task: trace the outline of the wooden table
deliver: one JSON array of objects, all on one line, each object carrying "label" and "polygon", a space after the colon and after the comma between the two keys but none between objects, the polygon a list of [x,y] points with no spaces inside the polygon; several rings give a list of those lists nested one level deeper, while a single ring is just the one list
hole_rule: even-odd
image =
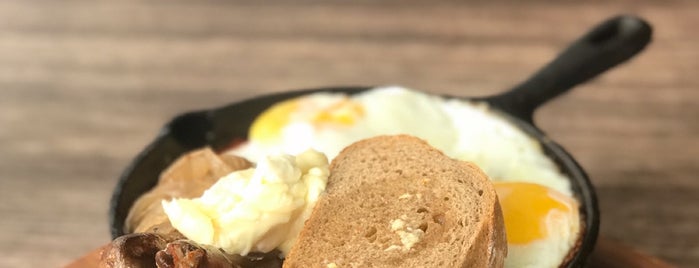
[{"label": "wooden table", "polygon": [[641,56],[539,109],[535,121],[579,160],[597,186],[602,212],[602,234],[682,266],[699,263],[699,138],[699,1],[525,1],[424,2],[412,1],[302,1],[294,4],[283,1],[152,1],[146,2],[46,1],[9,0],[0,2],[0,228],[0,267],[53,267],[62,265],[109,240],[106,206],[117,177],[133,156],[155,136],[160,126],[173,115],[188,110],[215,106],[263,93],[331,85],[372,85],[399,84],[431,92],[469,96],[499,93],[524,79],[592,25],[617,13],[636,13],[648,19],[655,27],[655,41]]}]

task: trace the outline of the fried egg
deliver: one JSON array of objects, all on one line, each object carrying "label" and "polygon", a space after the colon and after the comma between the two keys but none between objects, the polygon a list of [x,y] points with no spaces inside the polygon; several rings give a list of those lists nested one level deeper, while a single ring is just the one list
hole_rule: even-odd
[{"label": "fried egg", "polygon": [[256,118],[251,127],[247,142],[230,152],[253,160],[267,154],[278,153],[297,154],[310,148],[323,152],[332,160],[344,147],[359,140],[379,135],[407,134],[421,138],[450,157],[475,163],[494,181],[503,210],[508,241],[508,256],[505,261],[507,267],[557,267],[562,262],[577,239],[580,227],[577,201],[573,198],[569,181],[546,155],[537,141],[483,103],[444,98],[400,87],[382,87],[352,95],[333,93],[317,93],[303,96],[275,104]]},{"label": "fried egg", "polygon": [[344,148],[354,142],[379,135],[407,134],[421,138],[451,157],[475,163],[493,179],[500,181],[520,181],[543,184],[567,195],[572,195],[569,182],[556,166],[543,152],[538,142],[492,110],[486,104],[445,98],[399,87],[381,87],[350,96],[339,93],[318,93],[306,95],[277,103],[258,116],[251,126],[247,142],[233,149],[231,153],[253,160],[270,154],[283,153],[295,155],[311,148],[322,152],[332,159]]},{"label": "fried egg", "polygon": [[508,254],[505,260],[505,267],[558,267],[564,260],[570,250],[576,243],[580,227],[580,221],[578,205],[576,200],[557,191],[539,184],[516,182],[495,182],[494,184],[502,210],[505,226],[508,245]]},{"label": "fried egg", "polygon": [[[310,95],[285,101],[273,106],[258,117],[251,126],[248,147],[236,151],[246,157],[253,158],[278,150],[284,153],[294,154],[312,148],[324,152],[331,160],[346,146],[358,140],[384,134],[394,134],[409,133],[427,140],[434,146],[445,148],[456,142],[457,136],[449,116],[442,111],[439,98],[417,96],[397,91],[377,91],[370,94],[363,94],[352,97],[342,94],[331,94],[323,93]],[[429,122],[438,127],[423,127],[419,122]]]}]

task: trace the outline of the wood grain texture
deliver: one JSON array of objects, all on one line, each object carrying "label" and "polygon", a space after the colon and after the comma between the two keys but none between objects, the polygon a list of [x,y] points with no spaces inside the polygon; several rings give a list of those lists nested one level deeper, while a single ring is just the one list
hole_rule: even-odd
[{"label": "wood grain texture", "polygon": [[0,227],[1,267],[51,267],[65,264],[108,240],[107,203],[118,176],[133,156],[155,136],[160,126],[173,115],[188,110],[215,106],[267,92],[334,85],[372,85],[399,84],[431,92],[468,96],[496,94],[524,79],[592,25],[617,13],[636,13],[648,19],[655,27],[655,40],[643,55],[541,108],[535,119],[546,132],[570,151],[587,170],[598,190],[602,213],[602,234],[685,267],[699,262],[699,179],[699,104],[699,34],[699,2],[691,1],[520,1],[349,1],[243,1],[66,1],[0,1]]}]

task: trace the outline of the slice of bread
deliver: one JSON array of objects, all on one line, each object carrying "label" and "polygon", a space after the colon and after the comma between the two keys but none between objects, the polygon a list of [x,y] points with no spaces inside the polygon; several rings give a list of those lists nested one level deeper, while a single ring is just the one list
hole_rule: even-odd
[{"label": "slice of bread", "polygon": [[503,219],[495,191],[487,176],[475,164],[451,159],[422,140],[411,136],[399,135],[395,136],[381,136],[360,141],[344,149],[331,163],[329,181],[325,192],[320,198],[284,263],[284,267],[292,268],[301,267],[502,267],[507,248]]}]

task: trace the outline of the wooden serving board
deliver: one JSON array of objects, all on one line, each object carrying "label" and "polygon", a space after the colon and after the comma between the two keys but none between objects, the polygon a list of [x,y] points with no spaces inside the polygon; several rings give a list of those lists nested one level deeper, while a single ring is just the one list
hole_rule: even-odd
[{"label": "wooden serving board", "polygon": [[657,268],[663,268],[676,267],[656,257],[651,256],[636,250],[629,246],[607,238],[600,237],[597,242],[595,249],[589,261],[589,267],[598,267],[602,268],[611,267],[629,267],[648,268],[652,267]]},{"label": "wooden serving board", "polygon": [[[628,268],[632,267],[645,268],[668,268],[673,266],[655,257],[645,254],[634,249],[629,246],[623,244],[606,238],[600,237],[589,262],[589,267],[595,267],[606,268],[621,267]],[[97,267],[101,253],[106,245],[93,250],[82,257],[65,266],[65,268],[80,268]]]}]

